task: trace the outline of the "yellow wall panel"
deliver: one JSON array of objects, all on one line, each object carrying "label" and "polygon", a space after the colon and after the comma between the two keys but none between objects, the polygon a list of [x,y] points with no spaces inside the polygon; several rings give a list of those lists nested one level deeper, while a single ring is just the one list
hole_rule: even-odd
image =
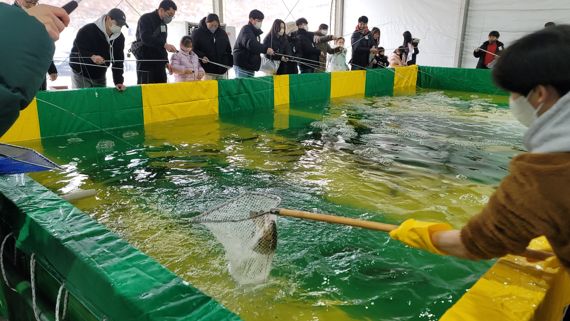
[{"label": "yellow wall panel", "polygon": [[274,77],[274,105],[276,106],[285,105],[289,105],[290,101],[290,91],[289,93],[290,88],[289,83],[289,75],[279,75]]},{"label": "yellow wall panel", "polygon": [[335,98],[355,96],[364,96],[366,84],[366,71],[362,70],[357,71],[331,72],[331,98]]},{"label": "yellow wall panel", "polygon": [[144,119],[145,124],[168,121],[177,119],[201,116],[217,115],[219,113],[218,92],[218,85],[217,81],[198,81],[194,82],[189,82],[169,84],[155,84],[143,85],[142,88]]},{"label": "yellow wall panel", "polygon": [[40,132],[38,112],[36,99],[34,99],[24,110],[20,111],[20,115],[12,127],[0,138],[0,142],[10,143],[23,141],[40,139]]},{"label": "yellow wall panel", "polygon": [[[476,283],[455,305],[444,314],[440,321],[479,321],[483,315],[486,320],[517,321],[558,321],[562,319],[563,308],[570,303],[570,279],[568,273],[556,258],[552,257],[545,261],[534,263],[529,263],[520,257],[508,256],[501,259],[488,271]],[[529,247],[536,250],[552,250],[544,237],[532,241]]]},{"label": "yellow wall panel", "polygon": [[395,93],[404,89],[411,88],[415,88],[417,84],[418,68],[417,64],[412,66],[404,67],[395,67],[394,91]]}]

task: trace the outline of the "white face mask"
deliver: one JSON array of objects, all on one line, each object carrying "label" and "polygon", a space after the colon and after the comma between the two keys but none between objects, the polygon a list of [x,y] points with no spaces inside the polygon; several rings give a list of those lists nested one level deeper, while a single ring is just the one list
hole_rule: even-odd
[{"label": "white face mask", "polygon": [[283,36],[285,33],[285,29],[281,29],[279,32],[279,36]]},{"label": "white face mask", "polygon": [[262,22],[256,22],[255,25],[254,25],[256,29],[261,29],[262,27]]},{"label": "white face mask", "polygon": [[123,29],[119,26],[114,24],[110,27],[110,30],[113,34],[117,34],[121,33],[121,29]]},{"label": "white face mask", "polygon": [[324,36],[328,35],[328,30],[320,30],[320,31]]},{"label": "white face mask", "polygon": [[514,100],[511,96],[509,103],[511,111],[514,117],[522,124],[527,127],[530,127],[534,121],[538,118],[538,111],[543,107],[542,103],[536,110],[528,100],[528,97],[533,93],[532,91],[526,96],[520,96]]}]

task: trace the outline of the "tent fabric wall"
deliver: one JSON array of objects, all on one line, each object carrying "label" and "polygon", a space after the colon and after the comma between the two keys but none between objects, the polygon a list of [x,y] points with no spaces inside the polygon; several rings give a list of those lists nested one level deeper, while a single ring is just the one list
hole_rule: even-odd
[{"label": "tent fabric wall", "polygon": [[446,66],[453,67],[457,39],[460,35],[460,5],[462,0],[432,1],[427,0],[401,1],[378,0],[374,1],[363,0],[344,1],[344,18],[343,25],[347,48],[351,45],[350,38],[360,16],[365,15],[369,18],[369,28],[378,27],[381,31],[381,40],[380,45],[384,47],[387,55],[391,54],[396,47],[403,45],[403,32],[409,30],[414,37],[421,39],[419,47],[420,53],[417,58],[417,63],[423,65]]},{"label": "tent fabric wall", "polygon": [[190,82],[170,84],[155,84],[142,86],[142,93],[144,116],[144,123],[147,124],[172,120],[190,117],[214,115],[218,114],[218,85],[216,81],[205,81],[203,82]]},{"label": "tent fabric wall", "polygon": [[344,1],[343,33],[347,41],[347,46],[350,46],[350,35],[354,30],[358,17],[365,15],[369,18],[369,28],[379,27],[382,33],[380,45],[385,47],[387,55],[403,43],[402,33],[408,29],[413,36],[421,39],[419,47],[420,51],[417,60],[418,65],[448,67],[458,67],[455,63],[460,58],[456,56],[456,49],[463,43],[462,68],[475,68],[477,61],[473,56],[473,50],[487,40],[488,34],[491,30],[498,30],[501,34],[501,40],[508,46],[515,39],[542,28],[547,21],[570,24],[570,0],[546,0],[542,1],[520,0],[470,0],[466,24],[465,38],[462,43],[462,13],[461,8],[465,0],[436,1],[422,0],[411,1],[365,0]]},{"label": "tent fabric wall", "polygon": [[570,24],[570,1],[564,0],[544,0],[540,1],[522,0],[502,0],[498,1],[490,0],[471,0],[468,13],[466,33],[465,35],[462,67],[467,68],[475,68],[477,60],[473,55],[473,50],[487,40],[489,32],[493,30],[499,31],[501,35],[500,39],[507,47],[515,40],[523,36],[532,32],[543,28],[545,23],[551,21],[558,23]]}]

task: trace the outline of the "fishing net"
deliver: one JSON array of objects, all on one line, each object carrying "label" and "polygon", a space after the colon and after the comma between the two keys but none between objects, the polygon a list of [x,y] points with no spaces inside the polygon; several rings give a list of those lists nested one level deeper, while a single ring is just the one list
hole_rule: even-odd
[{"label": "fishing net", "polygon": [[202,224],[208,228],[225,249],[225,256],[228,262],[229,273],[236,282],[243,285],[264,283],[268,278],[277,243],[277,237],[276,216],[269,212],[280,204],[281,200],[278,196],[256,193],[248,193],[235,198],[193,218],[190,222]]}]

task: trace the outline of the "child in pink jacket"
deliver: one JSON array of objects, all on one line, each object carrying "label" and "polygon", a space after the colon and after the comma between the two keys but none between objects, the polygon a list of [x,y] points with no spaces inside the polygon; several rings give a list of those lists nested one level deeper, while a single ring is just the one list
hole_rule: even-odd
[{"label": "child in pink jacket", "polygon": [[188,36],[184,36],[181,41],[180,46],[180,51],[173,55],[171,59],[171,67],[173,74],[174,72],[176,82],[184,82],[200,80],[205,76],[205,72],[200,63],[199,58],[192,50],[192,39]]}]

